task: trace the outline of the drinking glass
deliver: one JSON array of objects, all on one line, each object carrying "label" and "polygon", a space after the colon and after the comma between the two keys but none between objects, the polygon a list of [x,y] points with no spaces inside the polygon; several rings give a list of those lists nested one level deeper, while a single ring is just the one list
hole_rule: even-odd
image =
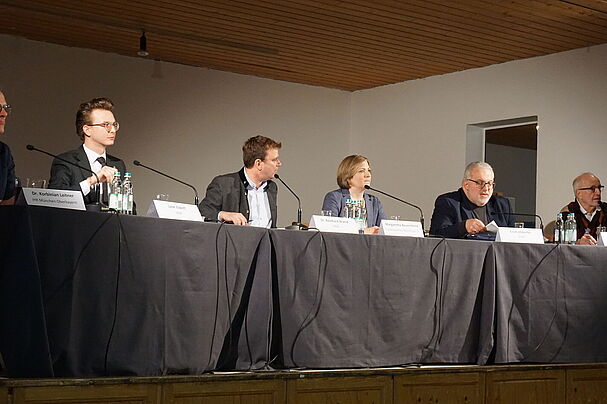
[{"label": "drinking glass", "polygon": [[46,188],[46,183],[48,182],[44,179],[36,179],[38,178],[30,179],[28,177],[27,182],[27,187],[30,188],[42,188],[42,189]]}]

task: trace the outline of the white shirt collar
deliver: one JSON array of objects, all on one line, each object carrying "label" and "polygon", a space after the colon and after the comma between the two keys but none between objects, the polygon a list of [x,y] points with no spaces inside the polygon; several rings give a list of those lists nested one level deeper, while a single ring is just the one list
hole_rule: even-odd
[{"label": "white shirt collar", "polygon": [[94,151],[90,149],[85,145],[83,143],[83,148],[87,156],[90,165],[92,166],[95,161],[100,157],[103,157],[106,161],[106,165],[107,163],[107,156],[105,150],[103,154],[99,154]]},{"label": "white shirt collar", "polygon": [[593,212],[594,213],[590,213],[586,211],[579,201],[576,200],[580,208],[580,211],[587,217],[590,222],[596,213],[601,211],[601,207],[599,204],[597,207]]},{"label": "white shirt collar", "polygon": [[256,187],[254,181],[248,176],[246,168],[244,170],[244,174],[248,184],[248,188],[255,190],[264,190],[268,183],[267,181],[262,182],[259,187]]}]

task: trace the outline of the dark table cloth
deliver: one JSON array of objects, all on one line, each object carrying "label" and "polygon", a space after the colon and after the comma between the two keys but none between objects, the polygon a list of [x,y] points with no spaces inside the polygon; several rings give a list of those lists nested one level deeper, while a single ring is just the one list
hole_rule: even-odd
[{"label": "dark table cloth", "polygon": [[496,262],[494,274],[488,274],[487,279],[495,276],[495,363],[568,363],[603,362],[607,361],[607,266],[607,248],[594,246],[502,244],[495,243],[493,247]]},{"label": "dark table cloth", "polygon": [[403,238],[386,236],[368,236],[271,230],[272,242],[276,252],[277,302],[280,308],[282,358],[286,367],[296,366],[317,368],[386,366],[413,363],[475,363],[478,359],[482,297],[481,290],[484,262],[491,243],[454,240]]},{"label": "dark table cloth", "polygon": [[[0,210],[0,224],[9,224],[14,233],[3,232],[0,246],[2,267],[1,316],[3,329],[0,348],[11,376],[72,376],[85,377],[107,375],[158,375],[174,373],[196,374],[222,367],[219,358],[227,367],[254,368],[266,365],[270,333],[262,326],[269,323],[271,299],[269,295],[269,239],[266,230],[253,228],[239,229],[229,226],[108,214],[28,207],[12,207]],[[265,303],[265,309],[248,311],[250,298],[260,307]],[[256,286],[266,287],[266,291],[254,291]],[[252,320],[257,327],[245,327]]]},{"label": "dark table cloth", "polygon": [[0,207],[0,349],[10,377],[82,377],[132,375],[198,374],[214,370],[252,370],[284,367],[340,368],[443,363],[451,364],[607,362],[607,248],[599,247],[511,244],[477,241],[340,234],[266,229],[34,207]]}]

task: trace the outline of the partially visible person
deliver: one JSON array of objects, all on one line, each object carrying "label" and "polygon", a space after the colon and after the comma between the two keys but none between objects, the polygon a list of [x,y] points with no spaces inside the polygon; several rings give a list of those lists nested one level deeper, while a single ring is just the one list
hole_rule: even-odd
[{"label": "partially visible person", "polygon": [[[486,225],[493,221],[499,226],[513,227],[515,219],[512,213],[508,199],[493,194],[495,185],[493,168],[487,163],[478,161],[470,163],[466,166],[461,186],[458,190],[441,195],[436,200],[431,222],[430,234],[450,238],[473,238],[486,232]],[[484,235],[487,239],[491,239],[491,235]]]},{"label": "partially visible person", "polygon": [[[0,205],[10,205],[14,204],[15,196],[15,164],[9,146],[0,141]],[[4,134],[6,121],[9,113],[11,109],[10,105],[6,102],[5,96],[0,89],[0,135]]]},{"label": "partially visible person", "polygon": [[93,186],[98,182],[105,183],[111,183],[115,173],[120,172],[122,176],[126,171],[126,166],[122,160],[107,153],[106,149],[114,144],[119,125],[114,116],[113,111],[114,104],[107,98],[96,98],[81,104],[76,114],[76,132],[83,143],[76,149],[64,153],[58,156],[81,167],[89,167],[98,176],[92,175],[90,172],[54,158],[51,168],[49,187],[53,189],[76,190],[82,191],[86,204],[97,202],[97,194],[91,191]]},{"label": "partially visible person", "polygon": [[370,185],[372,176],[369,160],[365,157],[361,155],[351,155],[344,158],[339,165],[337,171],[337,182],[339,189],[327,193],[324,199],[322,206],[322,211],[331,211],[333,216],[343,216],[347,200],[363,201],[363,205],[366,209],[367,217],[367,227],[364,232],[367,234],[378,234],[382,218],[386,219],[382,204],[376,196],[365,193],[365,185]]},{"label": "partially visible person", "polygon": [[271,180],[282,164],[279,158],[279,150],[282,144],[267,137],[259,135],[248,139],[242,147],[244,167],[237,172],[216,176],[207,187],[205,198],[199,203],[199,210],[205,218],[241,225],[248,225],[267,228],[276,227],[277,219],[277,198],[278,186]]},{"label": "partially visible person", "polygon": [[597,245],[597,226],[607,226],[607,203],[601,201],[601,194],[604,187],[597,176],[589,172],[581,174],[574,179],[572,184],[575,200],[562,209],[562,213],[574,213],[577,226],[577,239],[576,244],[589,245]]}]

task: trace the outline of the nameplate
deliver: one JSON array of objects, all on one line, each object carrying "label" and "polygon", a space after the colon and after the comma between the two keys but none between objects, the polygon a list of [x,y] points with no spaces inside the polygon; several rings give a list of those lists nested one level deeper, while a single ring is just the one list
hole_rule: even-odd
[{"label": "nameplate", "polygon": [[328,216],[312,215],[309,226],[311,228],[315,228],[323,232],[348,233],[355,234],[359,234],[359,227],[355,220],[351,218]]},{"label": "nameplate", "polygon": [[423,230],[420,222],[411,221],[389,220],[385,219],[381,221],[379,234],[386,235],[395,236],[418,237],[423,238],[424,236]]},{"label": "nameplate", "polygon": [[597,245],[602,246],[606,246],[607,244],[607,232],[601,232],[598,237],[597,241]]},{"label": "nameplate", "polygon": [[167,219],[184,220],[202,222],[203,220],[197,205],[167,201],[153,200],[147,212],[147,216]]},{"label": "nameplate", "polygon": [[39,188],[23,188],[22,193],[25,198],[27,205],[34,206],[39,206],[77,210],[86,210],[82,194],[80,191],[47,189]]},{"label": "nameplate", "polygon": [[542,231],[541,229],[531,228],[521,228],[499,227],[497,233],[495,241],[500,242],[522,243],[537,244],[543,244],[544,242]]}]

